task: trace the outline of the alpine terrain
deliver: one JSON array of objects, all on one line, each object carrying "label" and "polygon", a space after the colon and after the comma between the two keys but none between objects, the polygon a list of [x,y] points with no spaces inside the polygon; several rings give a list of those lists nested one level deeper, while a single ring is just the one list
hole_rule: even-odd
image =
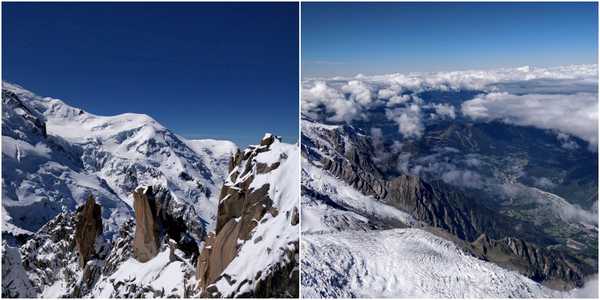
[{"label": "alpine terrain", "polygon": [[98,116],[68,105],[61,100],[38,96],[17,85],[3,82],[2,93],[2,297],[77,297],[125,298],[144,297],[233,297],[238,296],[297,297],[299,236],[298,191],[298,145],[286,144],[276,135],[266,134],[259,144],[240,151],[232,142],[215,140],[188,140],[175,134],[148,116],[130,113],[113,116]]},{"label": "alpine terrain", "polygon": [[302,88],[302,254],[301,281],[303,297],[497,297],[597,297],[598,249],[598,122],[597,65],[575,65],[551,68],[520,67],[508,69],[386,75],[305,79]]}]

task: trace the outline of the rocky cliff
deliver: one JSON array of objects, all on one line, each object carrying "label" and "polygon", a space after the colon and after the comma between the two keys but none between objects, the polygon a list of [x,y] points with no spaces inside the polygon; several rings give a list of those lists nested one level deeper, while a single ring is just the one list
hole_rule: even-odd
[{"label": "rocky cliff", "polygon": [[593,271],[576,259],[561,251],[554,251],[540,247],[517,238],[509,237],[497,240],[491,239],[483,233],[477,240],[472,243],[477,252],[486,259],[508,269],[515,270],[536,281],[541,282],[550,287],[563,290],[575,288],[584,284],[584,275]]},{"label": "rocky cliff", "polygon": [[136,208],[136,218],[127,220],[113,236],[107,235],[103,232],[101,213],[103,207],[96,203],[93,196],[89,196],[87,201],[74,212],[64,212],[55,217],[38,231],[21,247],[13,247],[3,242],[3,297],[119,297],[123,298],[144,297],[189,297],[193,294],[192,287],[194,280],[193,264],[198,252],[198,246],[185,227],[181,217],[169,209],[170,193],[161,187],[141,187],[133,193],[139,202]]},{"label": "rocky cliff", "polygon": [[[198,259],[196,274],[201,297],[298,297],[298,291],[298,214],[298,192],[293,180],[298,177],[297,162],[298,153],[295,145],[285,145],[275,136],[267,134],[259,145],[251,146],[242,152],[238,151],[232,156],[228,175],[219,197],[218,216],[215,232],[209,233]],[[237,273],[244,268],[243,274]]]},{"label": "rocky cliff", "polygon": [[103,230],[102,226],[101,207],[95,201],[94,197],[90,195],[86,203],[81,208],[78,215],[78,219],[75,230],[75,238],[77,250],[79,254],[79,262],[81,267],[84,267],[86,264],[95,253],[96,239],[100,238]]}]

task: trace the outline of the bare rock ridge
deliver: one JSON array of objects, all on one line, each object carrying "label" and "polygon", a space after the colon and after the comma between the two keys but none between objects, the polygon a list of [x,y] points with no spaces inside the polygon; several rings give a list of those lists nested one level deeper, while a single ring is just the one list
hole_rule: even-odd
[{"label": "bare rock ridge", "polygon": [[159,228],[158,221],[156,218],[157,209],[155,200],[151,195],[151,188],[139,188],[133,192],[136,224],[135,231],[135,236],[133,242],[133,253],[135,258],[141,262],[145,262],[153,258],[158,254],[159,246]]},{"label": "bare rock ridge", "polygon": [[517,271],[538,282],[543,282],[550,287],[558,289],[569,289],[583,285],[584,281],[583,274],[586,273],[578,263],[563,253],[548,250],[537,246],[520,239],[509,237],[498,240],[491,239],[483,233],[477,240],[472,243],[475,250],[487,260],[495,263],[505,268]]},{"label": "bare rock ridge", "polygon": [[94,197],[90,195],[87,201],[80,209],[78,216],[78,221],[76,226],[75,237],[76,245],[79,255],[79,261],[80,267],[84,268],[87,262],[95,253],[95,245],[97,237],[102,234],[102,226],[101,209],[100,205],[96,204]]},{"label": "bare rock ridge", "polygon": [[[272,219],[280,214],[277,207],[273,207],[273,201],[269,196],[270,183],[265,183],[261,186],[252,186],[255,176],[276,170],[280,165],[280,161],[269,164],[258,162],[254,159],[261,153],[269,151],[274,142],[280,139],[267,133],[258,146],[251,146],[243,152],[238,150],[231,158],[229,169],[229,174],[220,192],[216,227],[215,232],[209,233],[199,257],[196,272],[200,297],[228,297],[233,296],[218,289],[214,283],[225,278],[230,285],[239,288],[245,285],[250,285],[255,287],[249,292],[234,295],[245,297],[285,297],[289,294],[288,290],[298,284],[292,282],[297,253],[291,252],[286,255],[292,257],[284,260],[291,262],[287,264],[280,264],[272,270],[263,270],[254,276],[254,280],[249,281],[237,282],[228,275],[223,272],[237,255],[244,243],[259,243],[264,237],[252,237],[253,231],[268,213]],[[294,218],[292,210],[287,212],[290,220]],[[259,280],[264,273],[269,275],[263,279]],[[289,226],[294,226],[293,221],[288,221]],[[297,245],[291,247],[297,249]]]},{"label": "bare rock ridge", "polygon": [[198,260],[197,269],[197,277],[199,281],[199,286],[203,292],[202,297],[211,296],[207,288],[211,284],[215,282],[219,276],[236,255],[238,250],[238,239],[244,241],[249,239],[251,230],[257,225],[255,220],[260,220],[265,213],[271,208],[272,202],[268,195],[269,185],[265,184],[258,189],[249,189],[254,177],[252,170],[252,160],[258,153],[268,151],[275,138],[272,135],[261,140],[260,146],[248,149],[242,153],[238,150],[231,159],[229,170],[229,175],[221,190],[219,199],[217,223],[215,232],[209,234]]}]

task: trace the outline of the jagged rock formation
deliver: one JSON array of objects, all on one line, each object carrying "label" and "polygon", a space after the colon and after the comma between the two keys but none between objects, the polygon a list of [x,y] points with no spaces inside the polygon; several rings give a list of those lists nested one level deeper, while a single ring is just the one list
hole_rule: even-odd
[{"label": "jagged rock formation", "polygon": [[[252,172],[252,160],[260,151],[266,151],[273,141],[271,137],[261,140],[261,146],[247,151],[242,155],[238,150],[232,158],[229,170],[230,174],[228,179],[221,189],[216,228],[214,233],[210,233],[205,243],[205,247],[200,256],[197,269],[197,277],[199,281],[199,286],[204,290],[213,283],[235,256],[238,250],[238,239],[244,241],[248,239],[250,231],[256,226],[256,220],[260,220],[272,205],[272,201],[268,196],[269,185],[265,184],[258,189],[249,189],[254,178]],[[241,161],[248,162],[242,166]]]},{"label": "jagged rock formation", "polygon": [[548,250],[527,242],[521,239],[510,237],[497,240],[491,239],[483,233],[477,240],[472,243],[473,247],[486,259],[506,268],[517,271],[536,281],[545,283],[548,286],[558,289],[570,289],[578,286],[582,286],[584,282],[583,274],[587,273],[584,266],[575,259],[561,252]]},{"label": "jagged rock formation", "polygon": [[79,262],[81,267],[84,268],[87,262],[95,253],[95,246],[97,237],[102,234],[102,226],[101,209],[100,205],[96,204],[94,197],[90,195],[86,203],[80,208],[76,227],[75,236],[76,245],[79,255]]},{"label": "jagged rock formation", "polygon": [[[88,218],[98,212],[99,208],[91,196],[87,202],[76,211],[61,213],[45,225],[29,239],[29,241],[19,248],[9,246],[5,241],[3,245],[3,286],[2,293],[3,297],[33,297],[70,298],[95,297],[111,298],[162,297],[189,297],[193,295],[194,271],[190,255],[181,249],[186,249],[185,243],[189,236],[177,242],[171,239],[170,250],[164,242],[168,234],[166,228],[153,264],[161,266],[157,269],[150,266],[139,267],[139,263],[134,257],[133,246],[135,227],[134,219],[127,220],[109,243],[102,234],[95,237],[96,229],[94,218]],[[77,254],[80,248],[87,254],[86,263],[82,266]],[[164,283],[170,288],[165,290]],[[90,228],[85,229],[84,223]]]},{"label": "jagged rock formation", "polygon": [[33,298],[37,296],[36,291],[24,268],[19,248],[9,246],[7,242],[3,240],[2,247],[2,278],[3,276],[2,284],[2,298]]},{"label": "jagged rock formation", "polygon": [[139,188],[133,193],[134,201],[134,206],[136,222],[135,233],[135,237],[133,241],[133,252],[136,259],[141,262],[145,262],[151,259],[157,255],[159,246],[159,229],[158,220],[156,219],[157,209],[155,201],[151,196],[151,189],[147,188]]},{"label": "jagged rock formation", "polygon": [[135,214],[136,218],[135,237],[133,241],[133,253],[137,260],[144,263],[157,255],[161,244],[166,241],[173,240],[184,253],[194,261],[198,254],[197,245],[195,241],[194,235],[202,237],[205,235],[203,230],[197,231],[193,230],[201,227],[193,223],[186,223],[185,218],[182,212],[188,210],[179,206],[173,199],[170,192],[161,186],[139,187],[133,194]]},{"label": "jagged rock formation", "polygon": [[[78,274],[82,269],[76,254],[75,229],[77,222],[77,214],[65,212],[57,216],[45,225],[20,248],[13,248],[7,245],[3,245],[13,259],[10,263],[17,268],[5,271],[3,263],[3,288],[2,293],[4,297],[22,297],[26,295],[30,297],[39,297],[44,291],[44,287],[60,281],[64,282],[63,291],[67,294],[74,289],[78,281]],[[20,253],[20,262],[17,255],[15,251]],[[18,277],[13,273],[21,273]]]},{"label": "jagged rock formation", "polygon": [[[280,196],[273,192],[272,181],[266,181],[264,176],[282,176],[273,174],[286,172],[295,162],[287,156],[293,154],[293,149],[286,149],[274,135],[266,134],[258,146],[251,146],[243,152],[238,151],[232,156],[229,168],[229,175],[221,190],[216,228],[214,232],[209,233],[198,260],[196,274],[201,297],[292,297],[298,295],[298,274],[297,267],[298,243],[297,236],[293,235],[293,227],[299,223],[294,220],[294,210],[297,215],[297,199],[272,199],[273,195]],[[255,259],[261,263],[259,254],[268,256],[277,263],[267,263],[263,269],[256,270],[247,277],[234,278],[239,274],[224,272],[232,268],[243,268],[246,263],[251,270],[252,264],[257,262],[245,261]],[[262,227],[269,223],[282,220],[286,223],[275,230],[281,233],[275,236],[260,234]],[[254,247],[266,253],[256,253],[255,257],[248,256],[243,247]],[[275,239],[284,244],[278,249],[273,249],[277,244],[269,245],[267,239]],[[291,186],[275,187],[281,190],[293,188],[293,182],[285,182]],[[286,209],[283,215],[281,209]]]}]

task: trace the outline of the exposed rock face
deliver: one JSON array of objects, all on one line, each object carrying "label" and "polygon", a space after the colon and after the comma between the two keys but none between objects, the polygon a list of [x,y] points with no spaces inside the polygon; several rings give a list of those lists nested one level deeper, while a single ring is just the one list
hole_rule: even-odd
[{"label": "exposed rock face", "polygon": [[[36,136],[39,136],[43,138],[47,138],[46,124],[43,117],[33,110],[28,107],[23,102],[14,92],[3,89],[2,92],[3,110],[22,110],[22,113],[17,115],[11,115],[5,114],[2,118],[13,118],[16,120],[3,120],[3,134],[9,134],[18,139],[26,139],[27,137],[26,133],[29,132]],[[11,124],[15,124],[19,125],[18,130],[9,130],[15,128],[6,128]]]},{"label": "exposed rock face", "polygon": [[[259,281],[258,282],[254,291],[239,295],[240,298],[267,298],[271,297],[292,298],[297,298],[299,294],[299,267],[299,256],[297,252],[289,251],[291,252],[287,252],[286,263],[278,265],[276,267],[267,277]],[[300,249],[297,241],[293,246],[296,249]],[[259,276],[262,274],[256,274]]]},{"label": "exposed rock face", "polygon": [[2,298],[34,298],[37,296],[36,291],[31,281],[28,277],[24,268],[23,267],[21,255],[18,248],[9,246],[7,242],[3,240],[2,247]]},{"label": "exposed rock face", "polygon": [[[234,258],[238,250],[238,239],[244,241],[250,239],[250,233],[257,224],[255,220],[260,220],[271,207],[272,202],[268,195],[269,185],[267,184],[258,189],[249,189],[254,177],[248,169],[243,169],[242,173],[246,178],[236,182],[238,178],[238,172],[236,167],[236,171],[232,172],[230,179],[235,183],[230,185],[226,184],[222,187],[218,209],[218,218],[215,233],[210,233],[205,242],[205,246],[199,258],[197,268],[197,277],[199,281],[199,286],[205,290],[208,285],[214,283],[217,278]],[[237,160],[235,154],[231,161]],[[246,158],[251,161],[252,154]],[[247,163],[245,167],[252,167]]]},{"label": "exposed rock face", "polygon": [[[141,270],[130,270],[127,266],[133,256],[132,244],[134,237],[135,224],[133,218],[126,221],[122,225],[119,232],[114,235],[111,243],[107,243],[102,239],[96,239],[95,252],[82,269],[77,253],[75,228],[80,224],[84,205],[76,212],[63,212],[46,224],[25,243],[20,249],[3,243],[2,297],[23,297],[34,298],[51,295],[57,298],[84,298],[93,297],[122,298],[161,297],[189,297],[193,296],[194,270],[189,259],[182,255],[181,249],[173,249],[173,261],[163,261],[163,269],[159,270],[146,269],[141,271],[146,271],[158,277],[163,276],[163,272],[172,277],[173,267],[183,274],[183,280],[174,278],[171,286],[176,285],[178,287],[168,290],[158,287],[150,282],[143,282],[141,278],[136,278]],[[132,276],[118,276],[124,272],[131,272]],[[56,287],[61,287],[61,291],[56,291]],[[173,247],[180,248],[179,244]],[[160,251],[166,251],[162,247]],[[160,281],[160,278],[153,278]]]},{"label": "exposed rock face", "polygon": [[550,287],[558,289],[569,289],[583,285],[583,268],[577,260],[572,258],[561,252],[554,251],[550,251],[519,239],[510,237],[497,240],[490,239],[485,235],[481,235],[476,241],[472,243],[473,247],[488,260],[493,262],[503,267],[517,271],[538,282],[542,282]]},{"label": "exposed rock face", "polygon": [[[63,281],[66,289],[66,294],[70,294],[78,285],[78,274],[82,269],[79,264],[79,260],[76,253],[75,231],[78,216],[76,212],[63,212],[47,223],[23,245],[19,249],[15,248],[3,255],[2,293],[3,297],[38,297],[43,290],[43,287],[51,285],[58,281]],[[20,273],[16,280],[4,280],[16,274],[9,274],[4,271]],[[13,268],[5,270],[11,264]]]},{"label": "exposed rock face", "polygon": [[102,226],[101,209],[100,205],[96,204],[94,197],[90,195],[86,203],[80,209],[78,213],[78,217],[75,234],[76,245],[79,255],[79,263],[81,268],[84,268],[87,262],[95,253],[95,245],[97,237],[102,234]]},{"label": "exposed rock face", "polygon": [[[530,228],[526,226],[517,226],[519,222],[515,220],[510,220],[494,211],[479,205],[475,201],[452,189],[444,183],[439,181],[428,183],[418,176],[404,175],[393,178],[386,178],[376,165],[372,158],[374,151],[371,140],[366,136],[358,134],[350,126],[342,126],[334,130],[321,130],[319,139],[305,139],[307,144],[329,153],[329,156],[321,156],[315,157],[309,148],[305,150],[307,155],[318,161],[324,170],[341,179],[365,195],[370,195],[379,200],[409,213],[418,220],[428,225],[444,229],[461,238],[472,242],[482,233],[486,232],[491,236],[500,238],[506,236],[514,227]],[[539,237],[530,235],[534,239]]]},{"label": "exposed rock face", "polygon": [[[265,217],[274,218],[279,215],[279,209],[275,207],[273,201],[269,196],[270,184],[266,182],[260,186],[253,186],[253,182],[257,176],[277,170],[281,166],[281,161],[265,163],[256,161],[256,157],[260,154],[271,150],[270,148],[278,139],[272,135],[266,134],[259,146],[252,146],[243,152],[238,151],[232,156],[229,169],[230,173],[223,186],[220,193],[216,228],[215,232],[209,233],[199,257],[196,272],[201,297],[283,297],[298,296],[298,271],[297,266],[298,242],[287,247],[291,250],[285,254],[280,263],[270,269],[261,270],[252,280],[246,279],[240,282],[223,272],[237,256],[242,246],[246,243],[256,244],[263,242],[263,236],[253,237],[253,231],[260,223],[266,221]],[[237,286],[237,290],[248,285],[254,286],[248,292],[240,293],[235,292],[231,293],[220,290],[212,284],[220,280],[225,280],[229,286]],[[298,218],[294,221],[292,208],[284,214],[287,218],[286,224],[291,227],[298,223]],[[282,154],[280,160],[286,160],[286,156]]]},{"label": "exposed rock face", "polygon": [[274,142],[275,138],[276,137],[271,134],[268,133],[261,139],[260,146],[268,146],[272,144]]},{"label": "exposed rock face", "polygon": [[196,242],[196,238],[203,238],[205,235],[202,224],[186,222],[187,218],[182,214],[190,209],[181,207],[181,204],[174,201],[170,192],[162,186],[139,187],[134,193],[134,205],[136,221],[135,237],[133,241],[133,252],[136,259],[141,262],[145,262],[153,258],[158,252],[161,241],[166,241],[173,240],[177,248],[184,252],[187,257],[195,261],[198,255],[198,246]]},{"label": "exposed rock face", "polygon": [[155,201],[153,197],[151,188],[139,188],[133,193],[134,199],[134,206],[136,223],[135,236],[133,242],[133,252],[136,259],[141,262],[145,262],[151,259],[157,255],[159,248],[159,225],[156,217],[157,213],[157,209]]}]

